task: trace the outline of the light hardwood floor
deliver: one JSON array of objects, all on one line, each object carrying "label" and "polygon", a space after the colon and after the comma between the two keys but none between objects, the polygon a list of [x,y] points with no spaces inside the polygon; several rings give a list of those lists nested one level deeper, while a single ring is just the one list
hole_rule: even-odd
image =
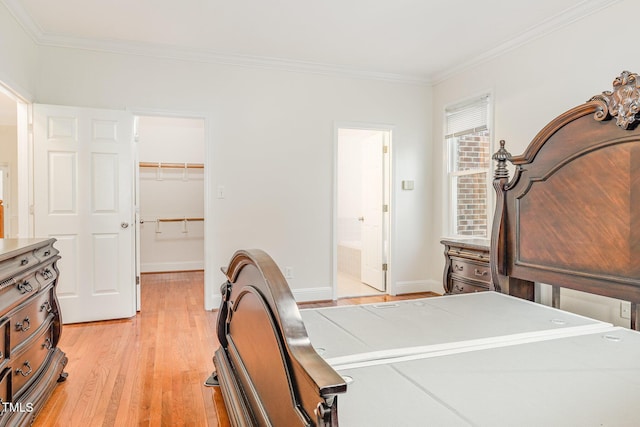
[{"label": "light hardwood floor", "polygon": [[[69,375],[67,381],[58,385],[53,394],[34,423],[35,427],[152,426],[229,426],[220,391],[214,387],[205,387],[203,383],[213,370],[212,356],[218,345],[215,333],[216,311],[205,311],[203,300],[203,272],[182,272],[178,273],[146,274],[142,275],[141,292],[142,311],[132,319],[64,325],[59,348],[65,351],[69,360],[66,370]],[[334,302],[306,303],[304,307],[313,307],[385,301],[436,295],[431,293],[397,297],[381,296],[345,299]]]}]

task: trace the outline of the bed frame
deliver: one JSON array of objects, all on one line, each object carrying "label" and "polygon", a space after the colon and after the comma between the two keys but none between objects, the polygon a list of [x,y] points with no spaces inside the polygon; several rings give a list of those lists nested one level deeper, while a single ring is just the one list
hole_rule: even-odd
[{"label": "bed frame", "polygon": [[[637,74],[625,71],[613,81],[613,91],[607,91],[557,117],[541,130],[521,156],[513,157],[506,151],[504,141],[500,141],[500,150],[493,156],[497,163],[494,182],[497,198],[491,243],[491,263],[494,289],[527,299],[534,300],[534,282],[553,285],[552,303],[555,308],[560,305],[560,287],[631,301],[631,328],[638,329],[638,305],[640,298],[640,132],[636,128],[640,106],[640,92]],[[515,165],[514,177],[510,182],[506,161]]]},{"label": "bed frame", "polygon": [[213,358],[229,418],[233,426],[337,426],[337,394],[346,392],[346,382],[316,352],[312,347],[296,304],[287,283],[275,262],[260,249],[235,252],[226,273],[228,280],[221,288],[223,296],[218,318],[217,332],[220,345]]},{"label": "bed frame", "polygon": [[[536,136],[523,155],[514,158],[506,151],[504,140],[494,158],[497,162],[494,183],[497,196],[491,243],[491,265],[494,290],[533,300],[536,281],[552,285],[554,306],[558,306],[561,287],[627,300],[632,303],[631,327],[636,329],[640,299],[640,131],[636,130],[637,113],[640,109],[640,92],[636,74],[624,72],[613,82],[613,91],[608,91],[557,117]],[[214,356],[217,376],[233,426],[338,426],[338,394],[346,391],[345,381],[316,352],[310,342],[295,301],[280,270],[268,255],[258,250],[236,252],[226,272],[228,281],[222,287],[223,298],[218,318],[217,332],[220,345]],[[509,180],[507,161],[515,166],[514,178]]]}]

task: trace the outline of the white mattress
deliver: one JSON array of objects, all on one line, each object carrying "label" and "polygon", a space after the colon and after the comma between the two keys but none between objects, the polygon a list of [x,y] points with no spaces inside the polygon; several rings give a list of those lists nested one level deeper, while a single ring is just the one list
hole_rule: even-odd
[{"label": "white mattress", "polygon": [[337,398],[340,426],[449,426],[462,425],[485,426],[615,426],[638,425],[640,421],[635,408],[640,391],[640,334],[591,319],[492,292],[389,303],[383,308],[377,305],[356,306],[303,310],[302,314],[312,342],[330,363],[348,382],[347,393]]},{"label": "white mattress", "polygon": [[483,292],[385,303],[300,310],[313,346],[333,366],[405,355],[497,344],[503,341],[525,340],[551,336],[582,333],[609,328],[610,324],[495,292]]}]

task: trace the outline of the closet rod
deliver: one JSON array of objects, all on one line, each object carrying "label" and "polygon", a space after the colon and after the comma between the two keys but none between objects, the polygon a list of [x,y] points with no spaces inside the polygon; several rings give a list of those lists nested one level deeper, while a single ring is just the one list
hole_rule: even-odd
[{"label": "closet rod", "polygon": [[155,162],[157,163],[151,162],[140,162],[138,167],[145,168],[158,168],[189,169],[203,169],[205,164],[197,163],[169,163]]},{"label": "closet rod", "polygon": [[185,217],[181,218],[158,218],[155,220],[141,220],[141,223],[150,222],[157,222],[155,223],[164,222],[173,222],[194,221],[204,221],[204,218],[192,217]]}]

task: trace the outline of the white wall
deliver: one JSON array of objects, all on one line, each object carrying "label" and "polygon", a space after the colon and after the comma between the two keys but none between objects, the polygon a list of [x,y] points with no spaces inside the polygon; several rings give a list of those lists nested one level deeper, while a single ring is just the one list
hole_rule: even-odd
[{"label": "white wall", "polygon": [[36,80],[35,78],[38,64],[38,48],[31,38],[26,34],[22,28],[8,11],[2,2],[0,2],[0,82],[5,84],[15,91],[21,96],[29,100],[33,96]]},{"label": "white wall", "polygon": [[[640,59],[632,47],[637,37],[635,26],[622,24],[624,17],[640,15],[640,1],[623,0],[604,10],[592,15],[489,61],[480,64],[435,85],[433,89],[433,157],[434,197],[442,202],[443,209],[434,210],[435,224],[428,251],[429,271],[434,272],[443,269],[444,259],[437,238],[445,234],[445,219],[447,215],[445,200],[443,136],[443,112],[446,105],[488,90],[493,93],[494,109],[493,139],[495,144],[502,139],[506,140],[508,150],[514,155],[521,154],[540,129],[559,114],[586,101],[592,96],[611,89],[613,79],[624,70],[640,73]],[[564,301],[571,309],[623,324],[628,324],[628,320],[619,318],[619,303],[594,309],[590,299],[571,293]]]},{"label": "white wall", "polygon": [[[139,186],[140,218],[144,221],[140,228],[140,254],[141,272],[156,272],[198,270],[204,269],[204,223],[198,221],[178,222],[154,222],[162,218],[204,218],[204,169],[194,169],[145,168],[139,168]],[[140,162],[163,163],[204,163],[205,158],[204,149],[205,136],[204,121],[199,119],[168,117],[150,117],[144,116],[138,118],[138,155]]]},{"label": "white wall", "polygon": [[[399,194],[396,200],[396,238],[397,256],[392,260],[393,280],[428,285],[429,277],[437,278],[433,287],[440,283],[440,275],[428,271],[425,262],[429,219],[425,212],[431,211],[429,158],[431,97],[429,88],[410,84],[222,65],[49,47],[42,47],[37,102],[83,106],[201,112],[209,118],[208,149],[212,159],[211,176],[207,183],[211,217],[207,229],[209,257],[214,267],[215,295],[223,276],[216,269],[227,264],[234,251],[240,248],[262,248],[271,254],[279,265],[294,267],[295,277],[289,281],[298,298],[304,300],[330,298],[332,277],[333,137],[334,122],[362,122],[394,125],[394,167],[397,187],[402,179],[415,179],[416,191]],[[215,187],[225,186],[226,198],[215,199]]]}]

